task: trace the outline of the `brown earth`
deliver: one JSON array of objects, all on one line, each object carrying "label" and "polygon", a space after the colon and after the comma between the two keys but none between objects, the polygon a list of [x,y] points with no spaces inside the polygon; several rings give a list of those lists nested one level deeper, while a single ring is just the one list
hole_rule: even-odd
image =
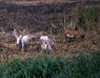
[{"label": "brown earth", "polygon": [[[58,2],[54,0],[43,0],[43,2],[39,0],[38,1],[30,0],[26,0],[20,1],[22,0],[17,0],[9,1],[11,0],[6,1],[2,1],[2,0],[0,2],[0,54],[2,58],[2,54],[3,55],[5,59],[6,57],[10,59],[15,58],[19,58],[34,57],[46,55],[42,50],[41,52],[39,38],[42,34],[49,35],[55,43],[55,47],[53,47],[51,54],[51,55],[58,56],[62,55],[63,56],[70,57],[80,55],[78,54],[82,53],[86,55],[93,53],[91,52],[96,52],[100,51],[100,37],[96,39],[94,39],[94,35],[95,37],[98,35],[92,34],[89,35],[93,35],[89,37],[88,38],[75,40],[74,42],[68,43],[67,40],[65,44],[63,41],[63,33],[62,35],[63,27],[60,25],[63,23],[64,19],[64,11],[66,11],[66,13],[68,21],[69,21],[73,18],[75,9],[80,2],[79,0],[64,0],[62,1],[58,0]],[[27,33],[26,31],[25,34],[29,35],[31,38],[28,52],[24,52],[18,51],[18,50],[15,43],[16,41],[13,32],[14,28],[18,29],[20,34],[23,29],[26,29]],[[98,0],[97,0],[93,2],[90,0],[85,0],[83,1],[85,2],[81,3],[82,5],[87,6],[98,5],[100,4]],[[88,34],[85,35],[87,38]],[[53,32],[50,32],[51,31]],[[93,38],[90,38],[91,37]]]}]

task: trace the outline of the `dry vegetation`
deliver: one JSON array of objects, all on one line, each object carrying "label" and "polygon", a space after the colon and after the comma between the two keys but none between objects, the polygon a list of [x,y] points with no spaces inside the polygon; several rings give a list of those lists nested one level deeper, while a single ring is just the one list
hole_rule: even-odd
[{"label": "dry vegetation", "polygon": [[[3,0],[1,0],[0,5],[0,54],[2,59],[7,58],[11,59],[14,58],[20,58],[33,57],[42,56],[46,54],[40,50],[39,36],[43,35],[44,34],[48,35],[52,37],[55,37],[55,39],[51,38],[53,39],[55,43],[55,48],[54,46],[51,55],[58,56],[63,55],[68,57],[73,56],[78,56],[79,53],[90,54],[95,51],[100,51],[100,37],[98,36],[99,32],[92,31],[92,35],[90,32],[85,32],[85,39],[75,40],[74,42],[68,43],[66,40],[66,43],[63,43],[63,27],[65,27],[67,28],[69,21],[71,21],[74,17],[74,13],[76,9],[78,4],[79,4],[90,7],[93,6],[99,6],[100,2],[99,4],[98,0],[85,0],[85,2],[83,3],[79,3],[82,1],[76,0],[64,0],[60,3],[58,2],[62,0],[60,0],[54,1],[56,0],[43,0],[43,2],[39,0],[22,0],[24,1],[18,0],[14,0],[12,1],[8,0],[7,2]],[[19,32],[23,30],[25,28],[27,32],[25,34],[29,35],[31,38],[31,39],[28,52],[23,52],[25,53],[18,51],[18,50],[15,43],[15,39],[13,33],[13,29],[16,28],[18,29],[16,30],[20,30]],[[70,29],[70,24],[69,27]],[[44,3],[45,1],[45,5]],[[72,26],[71,28],[73,28]],[[2,57],[3,54],[3,58]],[[93,1],[95,2],[92,2]]]}]

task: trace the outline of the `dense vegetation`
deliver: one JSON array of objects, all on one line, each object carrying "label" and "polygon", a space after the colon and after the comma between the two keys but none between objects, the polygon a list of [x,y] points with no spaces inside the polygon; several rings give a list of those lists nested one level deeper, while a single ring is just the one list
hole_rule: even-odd
[{"label": "dense vegetation", "polygon": [[100,28],[100,7],[95,6],[89,7],[86,8],[86,7],[78,5],[77,9],[75,13],[75,16],[77,21],[77,25],[80,26],[80,27],[85,29],[89,31],[93,31],[93,30],[97,32],[100,30],[97,28]]},{"label": "dense vegetation", "polygon": [[43,58],[39,57],[40,58],[29,58],[25,60],[22,60],[16,59],[11,62],[6,64],[2,62],[0,62],[0,78],[100,78],[100,55],[99,51],[96,55],[96,53],[90,56],[86,56],[80,55],[78,57],[74,58],[69,58],[71,59],[66,58],[62,58],[62,57],[55,58],[51,56],[47,56]]}]

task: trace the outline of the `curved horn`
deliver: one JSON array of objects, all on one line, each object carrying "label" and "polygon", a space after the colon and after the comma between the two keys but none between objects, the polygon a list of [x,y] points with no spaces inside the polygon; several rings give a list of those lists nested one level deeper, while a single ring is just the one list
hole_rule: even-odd
[{"label": "curved horn", "polygon": [[18,38],[16,34],[16,29],[14,29],[14,34],[16,38]]},{"label": "curved horn", "polygon": [[23,36],[24,36],[25,30],[24,28],[22,35]]},{"label": "curved horn", "polygon": [[22,38],[23,38],[25,31],[25,30],[24,28],[22,35],[21,39]]}]

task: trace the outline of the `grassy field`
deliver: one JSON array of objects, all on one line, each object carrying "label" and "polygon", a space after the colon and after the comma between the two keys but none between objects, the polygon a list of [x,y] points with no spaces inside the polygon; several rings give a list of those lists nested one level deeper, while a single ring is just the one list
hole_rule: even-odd
[{"label": "grassy field", "polygon": [[[0,78],[100,78],[100,7],[99,3],[100,4],[99,0],[84,0],[83,2],[78,0],[26,0],[0,0]],[[16,28],[19,34],[23,32],[20,32],[24,29],[26,29],[25,35],[28,35],[30,38],[30,42],[29,47],[27,52],[20,52],[16,46],[16,40],[13,32],[14,28]],[[55,45],[52,48],[51,52],[48,56],[44,51],[41,51],[39,37],[42,35],[47,35],[51,38]],[[77,30],[81,32],[85,35],[85,38],[81,39],[75,39],[71,42],[67,42],[67,38],[65,43],[64,40],[64,28],[73,30]]]},{"label": "grassy field", "polygon": [[95,52],[95,54],[93,54],[90,56],[85,56],[80,54],[78,57],[74,58],[75,57],[71,58],[58,57],[56,58],[51,56],[47,56],[40,58],[42,57],[34,58],[28,58],[24,60],[16,59],[10,62],[11,63],[6,63],[5,65],[5,63],[0,61],[0,78],[100,78],[100,52]]}]

